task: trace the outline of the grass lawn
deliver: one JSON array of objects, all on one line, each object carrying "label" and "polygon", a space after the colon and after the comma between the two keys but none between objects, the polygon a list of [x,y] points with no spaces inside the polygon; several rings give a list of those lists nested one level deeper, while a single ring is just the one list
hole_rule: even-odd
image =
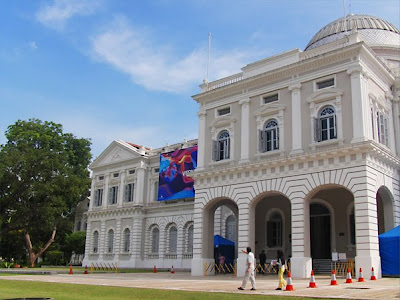
[{"label": "grass lawn", "polygon": [[248,300],[253,299],[276,300],[290,299],[297,300],[304,300],[309,298],[286,296],[277,296],[233,294],[178,291],[146,289],[101,286],[72,284],[50,283],[12,280],[2,280],[0,277],[0,299],[14,298],[41,297],[48,297],[57,300],[93,300],[146,299],[178,300],[182,299],[205,300],[211,299],[226,300]]}]

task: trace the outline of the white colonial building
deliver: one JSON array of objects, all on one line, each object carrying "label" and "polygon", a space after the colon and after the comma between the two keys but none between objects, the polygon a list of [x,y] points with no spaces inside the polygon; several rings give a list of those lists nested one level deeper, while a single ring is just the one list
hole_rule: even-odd
[{"label": "white colonial building", "polygon": [[[326,25],[311,40],[304,51],[295,49],[249,64],[238,74],[201,85],[201,92],[193,97],[199,104],[199,140],[154,150],[119,141],[113,142],[93,163],[92,194],[88,212],[81,217],[87,219],[87,238],[84,265],[99,262],[117,262],[120,267],[171,267],[191,269],[192,275],[204,275],[206,264],[214,261],[214,235],[218,234],[235,241],[239,275],[244,274],[245,256],[239,250],[250,245],[257,256],[264,249],[269,259],[275,259],[277,250],[282,250],[291,263],[292,277],[307,278],[318,261],[331,260],[333,253],[342,253],[355,260],[356,270],[361,266],[367,279],[373,266],[377,275],[381,276],[378,235],[400,224],[400,160],[399,97],[400,31],[383,19],[363,15],[350,15]],[[196,199],[157,202],[159,153],[198,144],[197,169],[190,174],[195,180]]]}]

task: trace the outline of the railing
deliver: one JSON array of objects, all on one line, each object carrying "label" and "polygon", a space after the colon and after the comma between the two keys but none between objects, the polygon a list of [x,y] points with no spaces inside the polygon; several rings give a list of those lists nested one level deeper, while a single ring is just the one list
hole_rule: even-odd
[{"label": "railing", "polygon": [[183,256],[183,259],[192,259],[193,258],[193,254],[183,254],[182,258]]},{"label": "railing", "polygon": [[237,265],[236,263],[232,264],[233,263],[226,264],[228,263],[221,264],[217,264],[214,262],[210,262],[212,263],[205,263],[204,270],[204,276],[207,276],[207,274],[213,273],[216,275],[221,274],[219,275],[226,274],[232,274],[235,278],[237,275]]},{"label": "railing", "polygon": [[147,257],[149,259],[158,259],[159,258],[159,254],[148,254]]},{"label": "railing", "polygon": [[208,91],[216,89],[227,85],[235,83],[239,81],[243,80],[243,74],[241,73],[237,74],[235,74],[231,76],[215,81],[211,82],[207,84],[207,89]]},{"label": "railing", "polygon": [[165,257],[167,259],[177,259],[177,254],[166,254]]}]

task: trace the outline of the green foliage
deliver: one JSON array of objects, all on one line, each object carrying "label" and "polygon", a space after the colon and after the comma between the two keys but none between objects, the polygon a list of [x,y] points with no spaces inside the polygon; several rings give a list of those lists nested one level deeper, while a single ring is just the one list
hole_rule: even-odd
[{"label": "green foliage", "polygon": [[47,259],[49,264],[52,265],[59,265],[63,264],[64,260],[63,259],[63,252],[58,250],[53,250],[55,251],[47,251],[46,254]]},{"label": "green foliage", "polygon": [[82,231],[77,231],[66,235],[65,242],[62,248],[67,258],[71,257],[72,253],[78,254],[84,254],[85,250],[86,232]]},{"label": "green foliage", "polygon": [[90,141],[86,139],[79,139],[68,133],[63,133],[61,125],[50,122],[43,122],[37,119],[31,119],[27,121],[18,120],[14,125],[9,126],[5,134],[8,143],[0,146],[0,217],[0,230],[1,242],[8,241],[12,243],[13,239],[8,232],[21,231],[30,235],[34,251],[41,249],[49,239],[53,228],[70,223],[66,221],[73,217],[74,209],[78,203],[86,197],[90,184],[89,173],[87,167],[91,159],[90,148]]}]

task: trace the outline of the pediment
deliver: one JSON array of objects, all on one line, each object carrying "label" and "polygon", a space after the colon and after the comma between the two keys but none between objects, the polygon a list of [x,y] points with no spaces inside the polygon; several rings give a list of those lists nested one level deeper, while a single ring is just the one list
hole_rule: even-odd
[{"label": "pediment", "polygon": [[235,122],[236,122],[236,119],[230,116],[222,116],[224,117],[219,117],[212,122],[211,122],[209,126],[215,128],[223,127],[226,126],[230,125]]},{"label": "pediment", "polygon": [[137,151],[137,149],[129,144],[122,141],[113,141],[94,161],[90,166],[91,169],[116,163],[136,158],[141,156]]},{"label": "pediment", "polygon": [[269,115],[276,114],[285,109],[286,107],[285,105],[277,103],[270,103],[272,104],[268,104],[264,105],[258,109],[254,112],[254,115],[258,117],[259,116],[265,116]]},{"label": "pediment", "polygon": [[333,99],[337,98],[339,96],[343,95],[343,91],[339,89],[335,88],[331,88],[329,89],[317,91],[310,95],[310,96],[307,101],[310,103],[315,102],[313,103],[317,103]]}]

